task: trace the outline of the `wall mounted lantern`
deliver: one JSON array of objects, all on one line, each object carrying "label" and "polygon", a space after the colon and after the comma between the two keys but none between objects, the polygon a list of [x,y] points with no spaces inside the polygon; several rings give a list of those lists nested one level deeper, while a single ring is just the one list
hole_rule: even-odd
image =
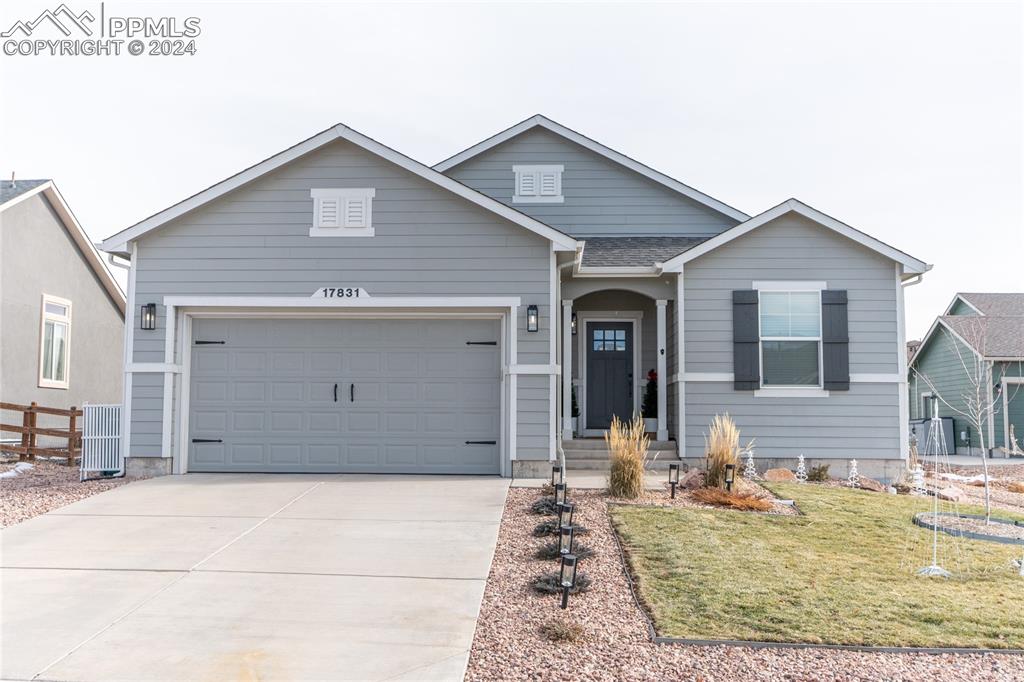
[{"label": "wall mounted lantern", "polygon": [[537,305],[529,305],[527,308],[527,332],[537,332],[539,329],[539,311]]},{"label": "wall mounted lantern", "polygon": [[571,315],[571,335],[577,335],[577,315],[574,311]]},{"label": "wall mounted lantern", "polygon": [[151,331],[156,329],[156,303],[149,303],[141,306],[141,316],[140,321],[142,330],[147,330]]}]

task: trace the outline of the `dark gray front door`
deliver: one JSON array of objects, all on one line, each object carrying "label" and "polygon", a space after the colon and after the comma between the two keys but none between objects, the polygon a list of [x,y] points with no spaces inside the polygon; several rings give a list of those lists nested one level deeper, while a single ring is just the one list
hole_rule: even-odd
[{"label": "dark gray front door", "polygon": [[586,401],[587,408],[586,429],[604,429],[609,428],[613,414],[622,419],[629,419],[633,412],[633,326],[631,322],[587,322],[587,361]]}]

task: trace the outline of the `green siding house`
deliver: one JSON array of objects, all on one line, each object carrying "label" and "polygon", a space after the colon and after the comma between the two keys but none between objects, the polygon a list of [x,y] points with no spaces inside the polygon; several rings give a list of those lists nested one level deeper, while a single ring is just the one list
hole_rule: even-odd
[{"label": "green siding house", "polygon": [[[911,420],[928,418],[928,400],[933,396],[939,396],[939,415],[953,418],[957,453],[980,454],[983,450],[998,456],[1012,455],[1024,456],[1020,445],[1024,438],[1024,293],[958,293],[943,315],[936,319],[910,361],[908,382]],[[979,415],[981,423],[981,434],[975,423]]]}]

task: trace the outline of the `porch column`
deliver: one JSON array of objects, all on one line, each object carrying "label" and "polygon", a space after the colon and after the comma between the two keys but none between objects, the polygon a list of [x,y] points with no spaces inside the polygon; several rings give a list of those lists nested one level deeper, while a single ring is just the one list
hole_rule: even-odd
[{"label": "porch column", "polygon": [[657,441],[668,441],[667,420],[667,358],[666,351],[667,341],[666,318],[667,300],[657,300],[657,394]]},{"label": "porch column", "polygon": [[572,424],[572,300],[562,300],[562,362],[561,366],[562,378],[562,416],[563,420],[562,431],[562,439],[572,439],[573,435]]}]

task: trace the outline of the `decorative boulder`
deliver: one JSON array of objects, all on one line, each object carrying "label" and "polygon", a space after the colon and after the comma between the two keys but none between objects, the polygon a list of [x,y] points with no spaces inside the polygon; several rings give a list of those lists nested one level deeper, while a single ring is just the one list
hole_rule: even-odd
[{"label": "decorative boulder", "polygon": [[679,484],[680,488],[686,490],[693,490],[704,486],[705,480],[705,472],[697,469],[691,469],[681,476]]},{"label": "decorative boulder", "polygon": [[957,502],[962,498],[963,493],[958,489],[954,487],[947,487],[949,488],[942,489],[937,492],[937,496],[942,500]]},{"label": "decorative boulder", "polygon": [[864,476],[860,476],[859,479],[860,488],[863,489],[876,492],[886,492],[887,489],[885,485],[878,481]]},{"label": "decorative boulder", "polygon": [[768,469],[764,474],[764,480],[771,482],[797,481],[795,474],[790,470],[782,468]]}]

